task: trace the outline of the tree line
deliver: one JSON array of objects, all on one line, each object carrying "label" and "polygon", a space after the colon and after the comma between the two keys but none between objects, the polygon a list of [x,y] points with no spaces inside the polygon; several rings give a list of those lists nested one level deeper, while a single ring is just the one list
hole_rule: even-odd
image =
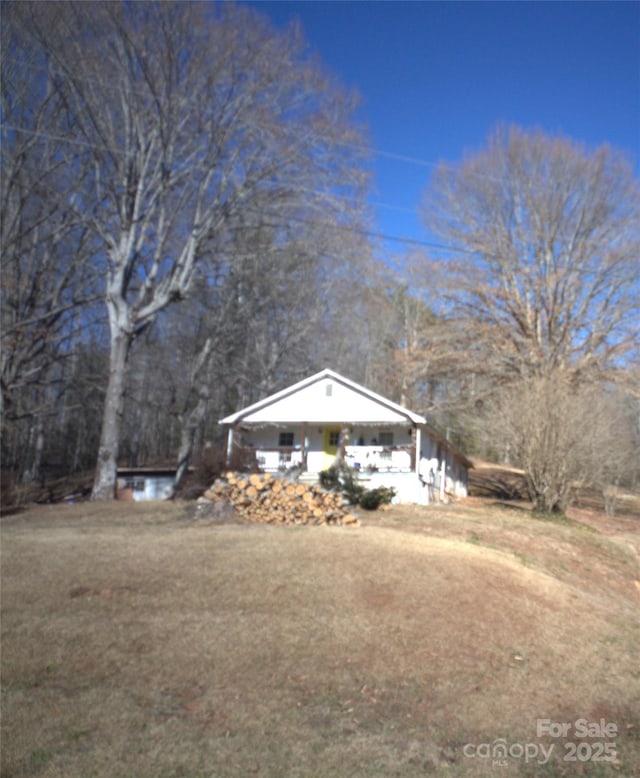
[{"label": "tree line", "polygon": [[217,440],[217,419],[328,365],[437,421],[472,454],[506,456],[525,467],[531,495],[540,511],[566,510],[575,481],[609,484],[637,477],[639,425],[639,186],[629,162],[612,148],[585,149],[574,141],[516,128],[498,128],[476,155],[436,170],[426,191],[422,217],[443,248],[384,261],[369,232],[367,137],[356,119],[357,98],[332,81],[309,53],[296,27],[277,33],[257,13],[226,4],[90,4],[62,3],[4,3],[2,11],[2,469],[20,483],[94,469],[93,499],[112,499],[117,466],[175,462],[181,475],[205,442]]}]

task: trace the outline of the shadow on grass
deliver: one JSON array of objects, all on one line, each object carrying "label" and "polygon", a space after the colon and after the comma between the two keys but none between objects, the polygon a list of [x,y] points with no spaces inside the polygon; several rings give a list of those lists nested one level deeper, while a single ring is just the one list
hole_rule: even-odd
[{"label": "shadow on grass", "polygon": [[525,479],[523,474],[499,468],[483,468],[472,469],[469,474],[469,490],[470,496],[487,497],[492,497],[499,500],[522,500],[529,499]]}]

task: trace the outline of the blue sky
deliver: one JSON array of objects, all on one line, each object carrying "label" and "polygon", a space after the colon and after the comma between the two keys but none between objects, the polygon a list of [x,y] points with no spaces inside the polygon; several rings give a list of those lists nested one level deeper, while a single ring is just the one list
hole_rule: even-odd
[{"label": "blue sky", "polygon": [[[491,129],[500,122],[559,132],[593,146],[606,142],[630,153],[637,172],[640,168],[640,2],[370,2],[366,0],[344,2],[283,0],[279,2],[248,2],[279,27],[299,18],[310,47],[343,85],[357,90],[363,100],[359,118],[368,125],[373,148],[428,163],[459,160],[464,153],[481,147]],[[372,201],[394,207],[375,206],[377,229],[383,233],[428,241],[429,237],[416,214],[429,178],[431,166],[376,154],[373,159],[375,177]],[[408,246],[388,241],[388,251],[402,253]]]}]

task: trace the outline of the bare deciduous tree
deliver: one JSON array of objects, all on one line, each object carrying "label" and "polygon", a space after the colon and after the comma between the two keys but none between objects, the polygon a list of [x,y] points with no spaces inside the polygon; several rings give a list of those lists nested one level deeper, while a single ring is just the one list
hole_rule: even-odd
[{"label": "bare deciduous tree", "polygon": [[74,209],[103,247],[105,297],[110,329],[110,366],[93,498],[113,498],[127,368],[132,344],[172,302],[185,298],[191,289],[196,269],[212,246],[219,252],[236,228],[243,212],[268,200],[271,213],[283,219],[290,215],[293,198],[299,197],[299,213],[341,219],[340,195],[358,193],[363,180],[353,156],[360,135],[350,120],[352,102],[326,80],[315,65],[301,56],[301,42],[294,29],[278,36],[250,11],[229,5],[166,3],[37,4],[22,6],[25,26],[31,29],[55,72],[55,85],[69,116],[59,132],[76,145],[77,163],[92,173],[78,197]]},{"label": "bare deciduous tree", "polygon": [[34,51],[25,32],[16,21],[12,6],[3,8],[2,41],[2,141],[0,145],[0,259],[2,276],[0,314],[1,332],[0,411],[3,422],[3,466],[17,470],[21,481],[38,477],[45,437],[62,395],[61,387],[51,388],[64,370],[60,363],[72,353],[71,342],[77,332],[82,316],[86,325],[91,294],[91,264],[76,261],[79,254],[89,258],[92,250],[89,232],[83,222],[76,217],[70,204],[82,183],[82,171],[73,166],[74,151],[51,132],[51,127],[63,121],[63,107],[52,85],[52,77],[40,52]]},{"label": "bare deciduous tree", "polygon": [[[481,391],[470,394],[471,401],[492,405],[492,395],[500,394],[500,412],[487,433],[511,443],[526,473],[532,499],[539,510],[565,510],[574,481],[596,475],[579,440],[593,440],[592,428],[582,396],[609,382],[631,387],[640,339],[640,188],[627,159],[607,146],[591,152],[571,140],[515,129],[495,131],[485,149],[456,166],[441,165],[434,175],[424,212],[427,224],[437,232],[445,245],[437,258],[445,271],[440,312],[451,323],[454,336],[451,342],[458,382],[466,375]],[[601,442],[602,456],[613,457],[613,449]]]},{"label": "bare deciduous tree", "polygon": [[448,293],[443,294],[448,315],[464,322],[470,340],[482,346],[470,364],[475,370],[483,360],[494,377],[544,375],[559,369],[584,377],[621,372],[640,340],[640,189],[627,160],[606,145],[592,152],[569,140],[514,128],[497,130],[490,138],[487,148],[455,166],[441,165],[434,174],[424,212],[425,221],[442,239],[448,250],[442,252],[449,270]]},{"label": "bare deciduous tree", "polygon": [[496,443],[509,448],[516,464],[524,469],[530,497],[536,510],[543,513],[564,512],[574,497],[576,489],[588,483],[601,490],[608,513],[614,510],[617,486],[630,480],[636,467],[633,428],[629,423],[629,410],[619,390],[596,383],[575,385],[562,372],[551,375],[531,377],[498,390],[489,407],[488,419]]}]

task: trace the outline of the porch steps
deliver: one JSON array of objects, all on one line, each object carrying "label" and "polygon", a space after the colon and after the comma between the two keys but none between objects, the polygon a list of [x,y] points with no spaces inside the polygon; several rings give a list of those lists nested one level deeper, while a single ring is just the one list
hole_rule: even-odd
[{"label": "porch steps", "polygon": [[301,472],[297,479],[298,483],[309,484],[317,484],[319,479],[317,473],[309,472]]},{"label": "porch steps", "polygon": [[[297,482],[309,485],[313,484],[317,484],[319,480],[317,473],[309,472],[302,472],[296,479]],[[360,472],[358,475],[358,481],[361,483],[367,483],[371,481],[371,476],[368,474]]]}]

